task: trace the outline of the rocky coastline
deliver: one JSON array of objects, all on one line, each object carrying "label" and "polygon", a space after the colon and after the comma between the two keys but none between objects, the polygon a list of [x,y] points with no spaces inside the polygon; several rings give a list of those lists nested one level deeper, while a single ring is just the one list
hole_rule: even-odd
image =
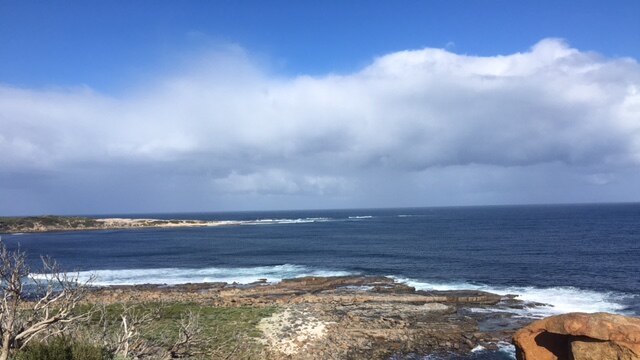
[{"label": "rocky coastline", "polygon": [[247,285],[220,283],[188,284],[171,286],[153,285],[118,286],[96,288],[91,292],[89,302],[130,303],[189,302],[211,307],[276,307],[275,314],[261,320],[257,327],[262,335],[258,340],[270,359],[408,359],[440,354],[445,358],[463,357],[478,351],[497,351],[500,346],[510,346],[511,339],[517,329],[531,322],[531,320],[511,316],[507,309],[516,311],[532,304],[525,304],[511,296],[503,296],[480,291],[420,291],[387,277],[345,276],[341,277],[309,277],[286,280],[273,284],[262,281]]}]

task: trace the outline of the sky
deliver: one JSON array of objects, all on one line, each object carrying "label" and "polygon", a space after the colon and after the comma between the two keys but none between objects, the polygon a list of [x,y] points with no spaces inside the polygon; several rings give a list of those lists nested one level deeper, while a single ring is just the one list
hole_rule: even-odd
[{"label": "sky", "polygon": [[640,2],[636,1],[335,1],[0,1],[0,215],[144,213],[167,212],[610,202],[640,202],[640,20]]}]

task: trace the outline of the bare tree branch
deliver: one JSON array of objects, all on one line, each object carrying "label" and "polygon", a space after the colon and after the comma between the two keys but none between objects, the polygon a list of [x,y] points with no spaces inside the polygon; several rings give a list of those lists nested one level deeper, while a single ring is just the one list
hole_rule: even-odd
[{"label": "bare tree branch", "polygon": [[[57,263],[49,258],[42,258],[43,264],[42,274],[36,276],[31,274],[26,259],[25,253],[19,250],[9,251],[0,238],[0,331],[1,335],[0,360],[6,360],[14,349],[21,349],[34,339],[39,337],[46,338],[52,335],[64,332],[68,325],[87,318],[91,313],[76,313],[75,309],[86,294],[89,284],[94,278],[89,278],[86,282],[80,283],[77,274],[72,276],[62,271]],[[29,291],[25,290],[25,281],[29,281]]]}]

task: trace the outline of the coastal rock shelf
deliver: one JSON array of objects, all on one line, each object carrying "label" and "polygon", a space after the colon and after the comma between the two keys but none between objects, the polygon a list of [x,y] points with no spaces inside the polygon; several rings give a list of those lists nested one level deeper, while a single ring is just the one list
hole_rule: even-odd
[{"label": "coastal rock shelf", "polygon": [[474,349],[495,349],[499,343],[506,344],[525,319],[509,321],[505,312],[479,311],[474,310],[489,310],[497,307],[519,309],[523,304],[512,298],[480,291],[419,291],[386,277],[346,276],[342,277],[309,277],[287,280],[274,284],[261,281],[248,285],[217,283],[170,286],[147,285],[100,288],[92,292],[93,299],[110,303],[167,301],[194,302],[207,306],[228,307],[277,307],[277,311],[272,316],[262,319],[258,325],[263,335],[259,340],[271,358],[278,359],[385,359],[395,355],[468,354]]}]

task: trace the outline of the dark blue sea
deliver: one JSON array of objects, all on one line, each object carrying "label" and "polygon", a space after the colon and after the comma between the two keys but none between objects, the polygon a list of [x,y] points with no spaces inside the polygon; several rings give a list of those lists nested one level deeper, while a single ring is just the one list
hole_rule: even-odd
[{"label": "dark blue sea", "polygon": [[51,255],[67,270],[81,272],[81,276],[97,275],[99,284],[185,283],[221,281],[247,283],[263,278],[271,281],[308,275],[366,274],[391,276],[420,289],[480,289],[502,294],[518,294],[521,299],[549,304],[521,315],[536,317],[571,311],[605,311],[640,316],[640,204],[601,204],[597,205],[550,205],[296,211],[152,214],[108,214],[99,217],[223,220],[243,221],[241,225],[199,228],[148,229],[3,235],[3,239],[10,248],[19,247],[27,253],[35,270],[41,255]]}]

